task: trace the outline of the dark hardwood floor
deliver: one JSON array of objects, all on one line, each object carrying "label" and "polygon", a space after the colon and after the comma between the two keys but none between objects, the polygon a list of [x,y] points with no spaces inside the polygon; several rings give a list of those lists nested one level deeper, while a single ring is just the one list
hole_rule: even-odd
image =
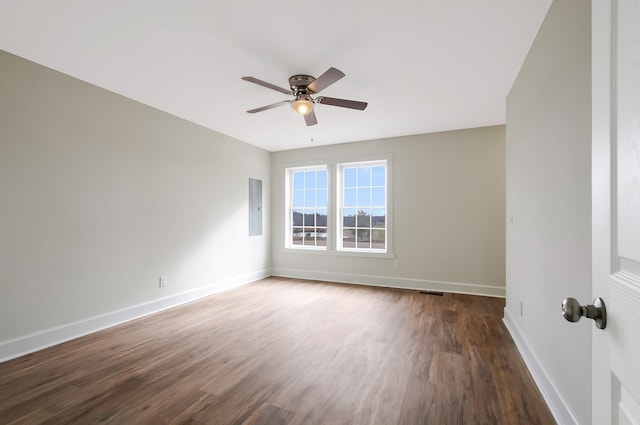
[{"label": "dark hardwood floor", "polygon": [[504,304],[502,299],[450,294],[439,296],[410,291],[274,278],[268,278],[232,291],[226,292],[0,364],[0,424],[239,424],[250,425],[303,424],[434,425],[555,424],[501,320]]}]

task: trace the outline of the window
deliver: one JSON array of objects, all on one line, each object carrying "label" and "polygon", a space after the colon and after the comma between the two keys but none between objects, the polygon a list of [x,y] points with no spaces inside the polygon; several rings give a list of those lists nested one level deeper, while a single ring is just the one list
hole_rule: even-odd
[{"label": "window", "polygon": [[389,191],[392,172],[392,159],[390,155],[384,159],[356,162],[330,162],[308,166],[285,168],[286,195],[285,200],[285,248],[310,252],[337,255],[358,255],[388,257],[393,257],[391,230],[392,195]]},{"label": "window", "polygon": [[289,197],[287,232],[287,247],[292,248],[319,249],[327,250],[327,234],[328,230],[327,223],[328,183],[328,174],[326,165],[316,167],[308,167],[287,169]]},{"label": "window", "polygon": [[388,235],[387,220],[387,161],[374,161],[361,163],[337,164],[339,198],[338,203],[338,234],[337,249],[347,251],[374,252],[387,253],[387,239]]}]

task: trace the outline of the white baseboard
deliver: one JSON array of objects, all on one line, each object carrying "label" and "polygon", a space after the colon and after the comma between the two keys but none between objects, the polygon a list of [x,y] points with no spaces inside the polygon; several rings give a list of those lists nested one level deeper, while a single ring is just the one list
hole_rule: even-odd
[{"label": "white baseboard", "polygon": [[516,323],[510,315],[508,310],[505,307],[503,322],[511,335],[527,367],[558,424],[559,425],[580,425],[580,423],[572,412],[563,398],[545,371],[544,368],[527,342],[525,337],[520,331]]},{"label": "white baseboard", "polygon": [[221,281],[199,288],[128,307],[108,313],[92,317],[5,341],[0,341],[0,362],[6,361],[33,352],[135,319],[202,298],[220,292],[241,286],[270,275],[270,270],[261,270]]},{"label": "white baseboard", "polygon": [[499,286],[481,285],[475,284],[428,280],[382,276],[316,271],[302,270],[279,268],[275,268],[271,270],[273,276],[346,283],[406,289],[428,291],[435,291],[455,293],[476,295],[505,298],[505,286]]}]

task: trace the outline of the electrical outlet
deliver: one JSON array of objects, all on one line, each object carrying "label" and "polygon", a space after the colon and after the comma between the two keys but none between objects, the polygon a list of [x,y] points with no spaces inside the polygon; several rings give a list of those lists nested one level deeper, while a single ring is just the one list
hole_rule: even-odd
[{"label": "electrical outlet", "polygon": [[160,276],[159,281],[159,287],[166,287],[167,285],[167,280],[168,280],[167,276]]},{"label": "electrical outlet", "polygon": [[520,316],[523,316],[523,301],[520,301]]},{"label": "electrical outlet", "polygon": [[393,267],[395,270],[399,270],[400,268],[400,263],[399,261],[395,261]]}]

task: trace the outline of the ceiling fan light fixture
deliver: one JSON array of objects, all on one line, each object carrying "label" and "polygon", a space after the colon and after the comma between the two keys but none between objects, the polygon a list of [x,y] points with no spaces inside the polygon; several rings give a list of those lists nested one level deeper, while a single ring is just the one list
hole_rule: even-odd
[{"label": "ceiling fan light fixture", "polygon": [[292,106],[295,111],[301,115],[305,115],[313,111],[314,107],[314,102],[307,97],[297,97],[296,100],[292,101]]}]

